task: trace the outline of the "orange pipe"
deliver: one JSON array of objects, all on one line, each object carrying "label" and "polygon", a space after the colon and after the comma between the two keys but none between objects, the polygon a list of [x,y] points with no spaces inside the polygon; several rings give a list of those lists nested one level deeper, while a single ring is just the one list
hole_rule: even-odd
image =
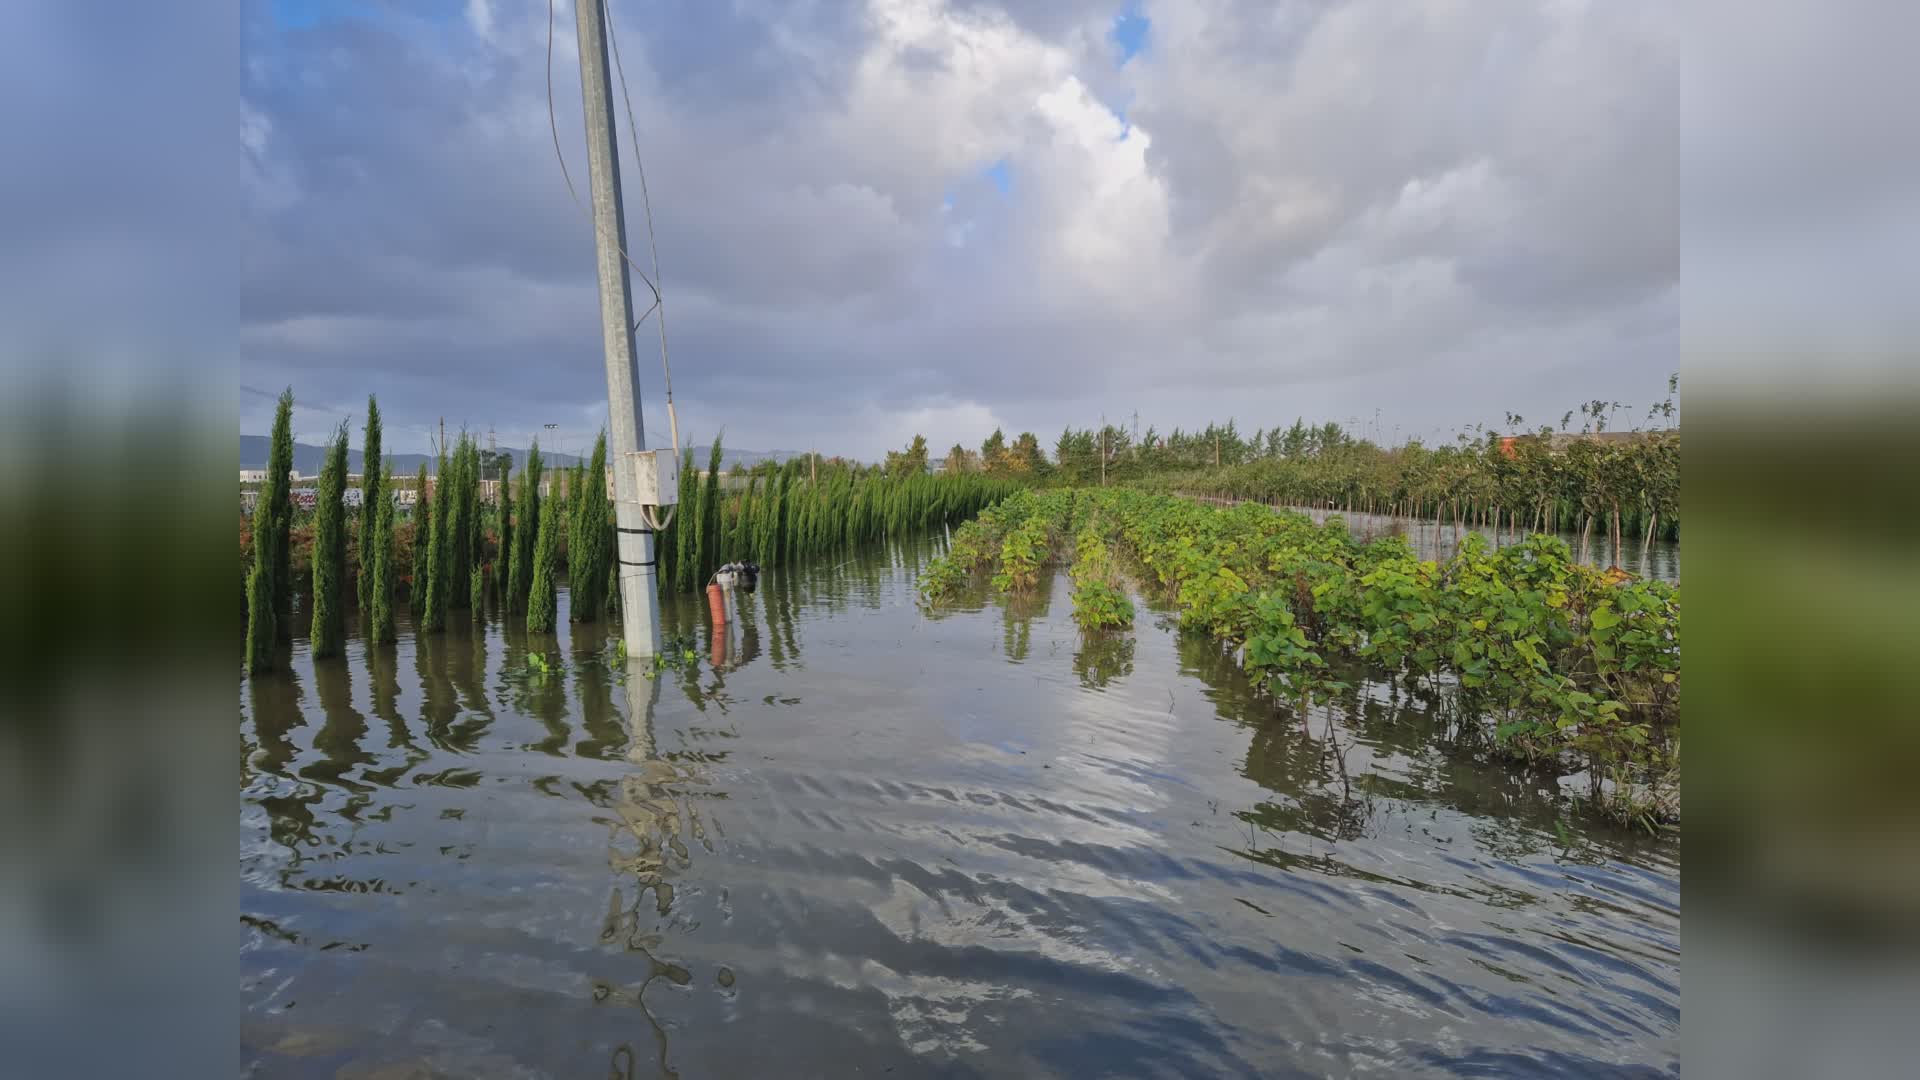
[{"label": "orange pipe", "polygon": [[708,584],[707,589],[707,596],[712,624],[716,629],[723,628],[726,622],[724,590],[717,584]]}]

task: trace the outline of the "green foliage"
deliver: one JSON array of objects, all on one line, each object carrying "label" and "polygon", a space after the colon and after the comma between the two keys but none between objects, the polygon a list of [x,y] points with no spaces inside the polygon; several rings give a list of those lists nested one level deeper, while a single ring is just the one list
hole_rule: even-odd
[{"label": "green foliage", "polygon": [[500,598],[502,614],[510,610],[507,600],[509,594],[506,581],[514,551],[514,527],[513,523],[514,503],[511,482],[512,463],[509,455],[501,454],[499,458],[498,520],[499,551],[492,570],[492,586]]},{"label": "green foliage", "polygon": [[[453,579],[453,551],[451,513],[453,484],[449,459],[443,447],[437,461],[431,503],[426,559],[426,584],[420,612],[420,628],[426,632],[444,631]],[[416,566],[420,560],[416,552]]]},{"label": "green foliage", "polygon": [[535,541],[527,611],[527,630],[534,632],[547,632],[553,629],[557,613],[557,548],[562,527],[556,499],[540,500],[540,514]]},{"label": "green foliage", "polygon": [[1074,560],[1070,572],[1074,583],[1073,614],[1076,621],[1083,629],[1123,628],[1133,625],[1134,607],[1124,591],[1101,528],[1090,522],[1076,537]]},{"label": "green foliage", "polygon": [[1035,513],[1007,532],[1002,542],[1000,554],[1000,572],[992,579],[996,588],[1005,591],[1028,591],[1037,585],[1040,570],[1051,559],[1056,523],[1043,514]]},{"label": "green foliage", "polygon": [[[256,554],[255,562],[246,579],[246,596],[248,608],[248,624],[244,665],[249,673],[271,669],[273,661],[275,640],[275,617],[272,608],[270,573],[261,556]],[[256,552],[262,550],[256,544]]]},{"label": "green foliage", "polygon": [[427,467],[423,461],[417,472],[413,516],[415,546],[409,590],[410,611],[417,617],[424,617],[428,578],[430,569],[433,528],[433,508],[429,493]]},{"label": "green foliage", "polygon": [[612,510],[604,477],[606,472],[606,436],[603,430],[596,442],[590,462],[576,473],[578,484],[570,493],[568,547],[570,618],[576,622],[596,622],[607,595],[609,573],[612,563],[610,524]]},{"label": "green foliage", "polygon": [[321,474],[317,496],[312,564],[313,594],[310,642],[313,657],[324,658],[338,654],[345,645],[345,579],[347,563],[347,524],[345,518],[344,495],[348,462],[348,433],[343,420],[336,430]]},{"label": "green foliage", "polygon": [[[1402,678],[1424,681],[1499,753],[1525,759],[1564,758],[1615,780],[1615,790],[1638,791],[1676,782],[1679,717],[1679,589],[1663,583],[1622,578],[1577,563],[1563,540],[1542,535],[1492,552],[1480,536],[1467,536],[1454,557],[1442,563],[1417,560],[1402,537],[1359,544],[1338,523],[1317,527],[1305,515],[1250,505],[1222,509],[1131,488],[1015,493],[956,532],[948,554],[922,574],[922,595],[938,603],[980,570],[997,566],[996,585],[1015,590],[1031,583],[1049,556],[1051,532],[1068,520],[1078,526],[1074,544],[1075,619],[1087,627],[1122,625],[1131,614],[1117,580],[1119,557],[1174,599],[1183,623],[1243,650],[1244,664],[1261,684],[1299,709],[1346,689],[1332,674],[1335,660],[1369,663]],[[1671,802],[1645,798],[1612,801],[1639,816]]]},{"label": "green foliage", "polygon": [[537,439],[530,448],[521,484],[521,494],[516,504],[517,522],[511,533],[506,610],[513,612],[525,612],[531,585],[534,549],[542,501],[539,491],[543,478],[544,467]]},{"label": "green foliage", "polygon": [[929,452],[927,442],[923,435],[916,434],[905,451],[887,453],[884,468],[888,475],[895,478],[904,478],[917,474],[926,472],[929,461]]},{"label": "green foliage", "polygon": [[700,560],[697,576],[697,584],[704,584],[730,556],[724,549],[722,529],[723,516],[719,492],[719,482],[723,457],[722,435],[716,435],[711,447],[705,481],[700,494],[698,536]]},{"label": "green foliage", "polygon": [[730,480],[731,491],[719,486],[720,444],[717,439],[709,454],[705,476],[694,470],[690,453],[683,458],[679,503],[670,526],[657,541],[665,563],[660,579],[687,593],[700,589],[721,563],[748,558],[766,568],[896,536],[920,535],[931,529],[963,522],[983,508],[1017,490],[1013,483],[974,472],[930,474],[924,472],[890,473],[883,467],[865,467],[836,458],[817,462],[801,457],[782,464],[764,462]]},{"label": "green foliage", "polygon": [[462,432],[449,463],[450,474],[445,478],[449,493],[449,517],[447,535],[449,547],[449,575],[446,581],[446,607],[468,607],[471,601],[470,582],[472,571],[483,559],[483,529],[479,496],[479,450],[471,436]]},{"label": "green foliage", "polygon": [[357,598],[360,609],[365,612],[371,608],[372,592],[372,575],[379,511],[382,501],[390,501],[390,486],[382,475],[382,424],[376,398],[370,394],[363,440],[363,464],[362,497],[358,543],[360,570],[357,580]]},{"label": "green foliage", "polygon": [[294,399],[289,387],[278,398],[271,436],[266,487],[261,500],[270,509],[264,529],[256,529],[256,546],[264,537],[267,542],[267,563],[277,634],[282,638],[290,638],[292,631],[291,615],[293,582],[290,535],[293,516],[290,475],[293,467],[294,440],[291,430],[291,416]]},{"label": "green foliage", "polygon": [[[394,534],[396,510],[389,493],[369,510],[375,525],[370,543],[362,548],[363,561],[371,555],[370,572],[362,574],[367,583],[367,619],[369,640],[375,644],[393,640],[395,635],[394,597],[396,552]],[[383,472],[381,492],[391,492],[392,472],[389,465]]]},{"label": "green foliage", "polygon": [[275,642],[282,636],[290,636],[291,604],[291,550],[290,535],[292,512],[289,473],[292,467],[291,417],[293,398],[290,388],[279,396],[273,425],[266,484],[257,501],[251,527],[253,559],[246,581],[248,623],[244,664],[248,673],[271,669],[275,661]]}]

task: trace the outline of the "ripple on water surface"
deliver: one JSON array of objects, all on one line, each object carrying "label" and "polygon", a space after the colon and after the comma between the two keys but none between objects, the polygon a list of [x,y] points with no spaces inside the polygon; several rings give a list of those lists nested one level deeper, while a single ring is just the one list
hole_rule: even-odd
[{"label": "ripple on water surface", "polygon": [[975,596],[934,617],[913,606],[912,576],[931,548],[913,545],[768,577],[717,641],[692,602],[668,611],[686,643],[657,678],[615,659],[604,625],[530,636],[497,620],[374,649],[355,639],[343,660],[314,662],[295,641],[285,673],[242,683],[242,957],[244,1057],[257,1075],[1059,1075],[1652,1075],[1678,1072],[1679,847],[1567,817],[1543,794],[1551,781],[1490,766],[1439,737],[1419,701],[1377,679],[1304,725],[1255,695],[1227,658],[1144,609],[1134,633],[1085,639],[1071,624],[1063,578],[1011,602]]}]

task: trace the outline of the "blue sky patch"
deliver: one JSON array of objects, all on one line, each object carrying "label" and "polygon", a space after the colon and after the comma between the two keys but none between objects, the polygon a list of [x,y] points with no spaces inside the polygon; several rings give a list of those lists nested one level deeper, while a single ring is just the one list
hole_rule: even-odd
[{"label": "blue sky patch", "polygon": [[[307,29],[329,22],[357,19],[380,22],[387,14],[376,6],[355,0],[272,0],[271,8],[276,25],[284,29]],[[463,17],[465,8],[461,0],[421,0],[406,5],[405,11],[415,17],[437,24],[450,23]]]},{"label": "blue sky patch", "polygon": [[1115,17],[1110,36],[1118,51],[1117,66],[1123,66],[1146,47],[1151,24],[1151,19],[1141,13],[1138,0],[1131,0],[1120,14]]},{"label": "blue sky patch", "polygon": [[1002,158],[986,168],[982,174],[1003,196],[1011,193],[1012,179],[1009,162],[1006,158]]}]

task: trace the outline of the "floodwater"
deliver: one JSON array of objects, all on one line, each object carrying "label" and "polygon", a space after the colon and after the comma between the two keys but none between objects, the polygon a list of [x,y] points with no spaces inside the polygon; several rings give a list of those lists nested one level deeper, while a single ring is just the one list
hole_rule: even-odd
[{"label": "floodwater", "polygon": [[1303,724],[1254,694],[1228,657],[1145,607],[1132,634],[1085,638],[1073,625],[1064,577],[1012,603],[977,596],[936,617],[916,609],[912,577],[938,539],[769,575],[717,638],[693,602],[669,612],[685,642],[656,678],[618,658],[605,625],[533,637],[495,621],[371,650],[356,638],[344,659],[314,662],[296,640],[288,671],[241,682],[241,989],[243,1060],[250,1075],[307,1077],[1326,1076],[1678,1075],[1680,938],[1679,842],[1616,829],[1555,808],[1552,779],[1487,764],[1449,740],[1421,702],[1376,680]]}]

